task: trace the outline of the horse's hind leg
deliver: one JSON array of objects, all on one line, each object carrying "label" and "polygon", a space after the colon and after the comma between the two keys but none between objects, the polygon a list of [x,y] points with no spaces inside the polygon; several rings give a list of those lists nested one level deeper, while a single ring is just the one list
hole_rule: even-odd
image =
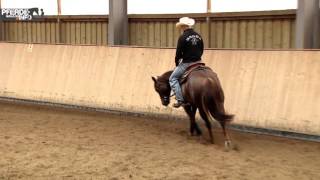
[{"label": "horse's hind leg", "polygon": [[199,107],[199,112],[202,119],[204,120],[209,133],[211,143],[214,144],[214,138],[213,136],[211,122],[210,124],[209,118],[205,112],[200,108]]},{"label": "horse's hind leg", "polygon": [[225,147],[226,151],[230,150],[231,149],[235,150],[239,150],[237,145],[233,143],[232,142],[230,138],[229,134],[226,128],[226,122],[224,121],[219,121],[221,125],[223,132],[225,140]]},{"label": "horse's hind leg", "polygon": [[[232,121],[233,115],[229,115],[225,113],[225,111],[224,107],[223,102],[219,102],[221,103],[217,103],[217,109],[213,109],[213,115],[216,115],[216,118],[220,124],[222,128],[225,141],[225,146],[226,150],[233,149],[237,149],[237,148],[233,143],[232,145],[231,139],[227,130],[226,126],[228,122],[230,122],[231,119]],[[218,115],[219,114],[221,115]]]},{"label": "horse's hind leg", "polygon": [[226,147],[231,145],[231,142],[230,137],[226,129],[226,122],[224,121],[219,121],[221,125],[223,132],[225,140],[225,145]]},{"label": "horse's hind leg", "polygon": [[194,131],[196,131],[197,134],[195,135],[200,136],[202,133],[198,125],[195,120],[195,116],[197,109],[196,107],[193,107],[189,105],[190,106],[185,106],[184,108],[189,117],[190,121],[190,133],[192,137],[194,135]]}]

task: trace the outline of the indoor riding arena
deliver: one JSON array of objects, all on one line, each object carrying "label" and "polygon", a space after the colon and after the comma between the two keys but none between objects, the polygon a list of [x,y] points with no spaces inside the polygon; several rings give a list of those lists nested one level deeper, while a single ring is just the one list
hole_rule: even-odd
[{"label": "indoor riding arena", "polygon": [[[0,27],[0,180],[27,179],[60,179],[73,180],[84,179],[189,180],[247,180],[266,179],[289,180],[320,180],[320,53],[319,48],[296,48],[299,35],[297,18],[300,17],[298,10],[270,11],[229,13],[150,15],[128,15],[128,44],[118,44],[114,25],[110,24],[112,16],[45,16],[36,20],[26,21],[1,19]],[[182,108],[175,109],[171,105],[163,106],[158,94],[155,90],[152,77],[157,77],[174,68],[175,46],[180,34],[175,28],[176,23],[182,16],[189,16],[196,20],[195,30],[199,32],[205,41],[205,48],[202,61],[217,74],[224,92],[225,99],[224,103],[227,113],[234,114],[234,119],[226,125],[233,146],[228,148],[225,143],[224,135],[219,123],[212,118],[214,145],[210,141],[206,125],[197,113],[196,120],[203,133],[201,136],[191,136],[190,131],[190,120]]]}]

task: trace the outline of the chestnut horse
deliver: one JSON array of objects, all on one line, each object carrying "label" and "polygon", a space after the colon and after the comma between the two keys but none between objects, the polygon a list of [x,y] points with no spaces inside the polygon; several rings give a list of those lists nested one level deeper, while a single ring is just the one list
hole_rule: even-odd
[{"label": "chestnut horse", "polygon": [[[231,141],[226,128],[226,124],[232,120],[234,116],[226,113],[224,106],[224,94],[220,83],[216,73],[209,68],[205,67],[200,70],[195,70],[190,73],[187,78],[185,82],[181,86],[182,91],[184,98],[187,103],[184,107],[185,112],[187,113],[190,119],[190,132],[193,137],[195,131],[197,136],[201,136],[202,132],[196,122],[195,117],[198,108],[201,118],[204,120],[210,136],[211,143],[214,143],[210,120],[212,121],[212,117],[217,120],[220,124],[222,128],[225,140],[225,145],[228,149],[231,145]],[[169,83],[169,78],[173,71],[169,71],[156,78],[152,77],[154,84],[155,91],[159,94],[162,104],[166,107],[170,102],[170,97],[171,89]]]}]

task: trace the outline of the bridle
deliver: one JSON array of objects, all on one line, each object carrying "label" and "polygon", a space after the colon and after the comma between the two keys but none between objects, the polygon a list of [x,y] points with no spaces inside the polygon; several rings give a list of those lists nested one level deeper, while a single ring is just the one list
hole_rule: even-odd
[{"label": "bridle", "polygon": [[161,98],[165,101],[169,101],[171,96],[170,97],[168,96],[162,96]]}]

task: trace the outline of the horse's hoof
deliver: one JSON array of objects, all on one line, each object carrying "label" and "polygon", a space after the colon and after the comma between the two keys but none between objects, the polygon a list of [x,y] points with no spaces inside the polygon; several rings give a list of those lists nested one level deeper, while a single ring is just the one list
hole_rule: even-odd
[{"label": "horse's hoof", "polygon": [[193,137],[197,137],[201,136],[201,134],[193,133],[189,133],[189,136]]},{"label": "horse's hoof", "polygon": [[215,141],[213,140],[210,141],[211,144],[215,144]]},{"label": "horse's hoof", "polygon": [[237,145],[232,143],[231,141],[225,141],[225,151],[227,152],[231,150],[233,150],[238,151],[239,149]]},{"label": "horse's hoof", "polygon": [[231,148],[232,144],[231,141],[225,141],[225,151],[228,152],[232,149]]}]

